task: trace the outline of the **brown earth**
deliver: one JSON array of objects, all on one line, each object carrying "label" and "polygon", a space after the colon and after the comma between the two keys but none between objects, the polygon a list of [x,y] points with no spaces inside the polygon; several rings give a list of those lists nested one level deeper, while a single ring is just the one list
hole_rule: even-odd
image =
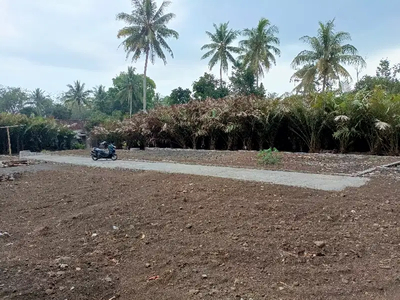
[{"label": "brown earth", "polygon": [[[256,151],[219,151],[197,150],[167,149],[155,148],[149,148],[144,151],[137,150],[131,151],[117,150],[118,158],[124,160],[134,160],[163,161],[207,165],[213,165],[265,169],[274,170],[297,171],[314,173],[337,174],[351,174],[365,170],[374,167],[400,161],[400,156],[384,156],[349,154],[309,153],[290,153],[286,152],[278,153],[282,160],[277,164],[272,164],[265,165],[260,163]],[[66,151],[54,152],[54,154],[67,155],[90,156],[90,150],[72,150]]]},{"label": "brown earth", "polygon": [[365,187],[339,192],[329,192],[205,177],[142,172],[122,171],[77,167],[53,166],[52,170],[25,173],[14,182],[0,182],[0,299],[105,299],[245,299],[400,299],[400,212],[399,183],[393,178],[377,173]]}]

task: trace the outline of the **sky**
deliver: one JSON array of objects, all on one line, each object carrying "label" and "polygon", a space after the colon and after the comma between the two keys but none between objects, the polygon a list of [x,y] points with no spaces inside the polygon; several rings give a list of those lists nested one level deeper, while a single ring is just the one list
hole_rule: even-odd
[{"label": "sky", "polygon": [[[335,18],[336,30],[350,32],[352,39],[351,43],[359,49],[359,54],[366,59],[367,67],[360,75],[374,75],[380,59],[387,58],[392,64],[400,63],[400,39],[398,34],[400,1],[388,0],[375,1],[371,0],[338,0],[332,1],[304,0],[282,0],[278,1],[262,0],[173,0],[167,12],[174,12],[176,16],[168,25],[180,34],[179,40],[169,39],[169,44],[174,53],[174,58],[169,57],[166,65],[159,59],[148,67],[148,76],[154,80],[157,86],[157,92],[164,96],[170,94],[171,90],[178,87],[192,89],[192,83],[209,70],[207,60],[200,60],[204,52],[200,50],[201,46],[209,42],[204,31],[213,31],[213,23],[217,24],[229,21],[229,27],[238,30],[255,27],[262,16],[279,28],[280,48],[281,54],[277,59],[277,65],[272,67],[262,80],[267,91],[281,94],[292,91],[294,85],[289,80],[294,71],[290,66],[291,61],[302,50],[308,47],[298,39],[305,35],[316,35],[319,21],[325,22]],[[19,87],[30,90],[41,88],[54,97],[67,90],[66,85],[78,80],[85,83],[86,87],[90,89],[101,84],[109,88],[112,84],[112,78],[132,64],[139,73],[143,73],[144,57],[136,62],[127,59],[117,35],[118,30],[125,24],[115,19],[118,12],[132,12],[131,0],[0,0],[0,85]],[[218,76],[220,68],[216,67],[210,72]],[[354,69],[350,67],[349,72],[356,78]],[[230,70],[228,74],[224,74],[224,79],[231,75]]]}]

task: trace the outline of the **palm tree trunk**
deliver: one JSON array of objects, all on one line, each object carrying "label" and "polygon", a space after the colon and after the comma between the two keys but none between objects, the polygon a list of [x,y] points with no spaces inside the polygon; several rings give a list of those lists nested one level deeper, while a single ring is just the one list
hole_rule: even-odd
[{"label": "palm tree trunk", "polygon": [[146,84],[146,80],[147,68],[149,53],[149,49],[146,50],[146,55],[144,71],[143,84],[143,111],[146,112],[146,103],[147,105],[146,92],[147,88]]},{"label": "palm tree trunk", "polygon": [[221,61],[220,70],[220,87],[222,87],[222,63]]},{"label": "palm tree trunk", "polygon": [[325,92],[327,81],[327,77],[325,74],[323,78],[323,83],[322,92]]},{"label": "palm tree trunk", "polygon": [[130,110],[130,118],[132,118],[132,90],[128,90],[128,98]]}]

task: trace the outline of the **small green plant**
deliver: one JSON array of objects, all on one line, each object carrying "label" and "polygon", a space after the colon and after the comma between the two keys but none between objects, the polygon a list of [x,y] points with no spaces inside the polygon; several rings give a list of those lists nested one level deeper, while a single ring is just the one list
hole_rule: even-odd
[{"label": "small green plant", "polygon": [[280,163],[281,159],[281,155],[280,155],[278,150],[274,147],[275,148],[271,148],[264,150],[260,150],[257,156],[259,160],[259,163],[266,164],[264,165],[271,164],[275,164]]},{"label": "small green plant", "polygon": [[77,142],[78,143],[74,143],[72,146],[72,149],[79,150],[77,149],[82,150],[86,149],[86,148],[85,144],[84,144]]}]

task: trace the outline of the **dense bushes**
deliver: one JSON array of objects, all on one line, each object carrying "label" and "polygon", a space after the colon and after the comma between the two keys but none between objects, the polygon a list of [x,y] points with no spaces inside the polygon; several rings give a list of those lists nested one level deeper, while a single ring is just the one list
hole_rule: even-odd
[{"label": "dense bushes", "polygon": [[[57,124],[55,120],[42,118],[41,117],[31,118],[21,114],[14,114],[0,113],[0,127],[14,125],[25,125],[21,127],[10,128],[10,134],[12,149],[13,152],[18,152],[22,150],[40,151],[43,150],[57,150],[70,149],[74,135],[73,131],[62,125]],[[0,129],[0,153],[3,154],[8,153],[8,149],[7,134],[5,129]]]},{"label": "dense bushes", "polygon": [[353,151],[361,151],[379,154],[399,154],[400,124],[400,95],[387,95],[383,89],[378,87],[371,92],[363,91],[336,96],[332,93],[318,94],[307,96],[292,96],[282,99],[264,99],[253,97],[228,97],[218,100],[192,101],[187,104],[156,108],[146,113],[140,113],[122,122],[112,122],[93,129],[92,136],[96,139],[106,139],[114,141],[119,146],[126,142],[128,147],[141,146],[172,147],[214,149],[242,149],[255,150],[273,147],[287,151],[306,151],[337,150],[342,152]]}]

